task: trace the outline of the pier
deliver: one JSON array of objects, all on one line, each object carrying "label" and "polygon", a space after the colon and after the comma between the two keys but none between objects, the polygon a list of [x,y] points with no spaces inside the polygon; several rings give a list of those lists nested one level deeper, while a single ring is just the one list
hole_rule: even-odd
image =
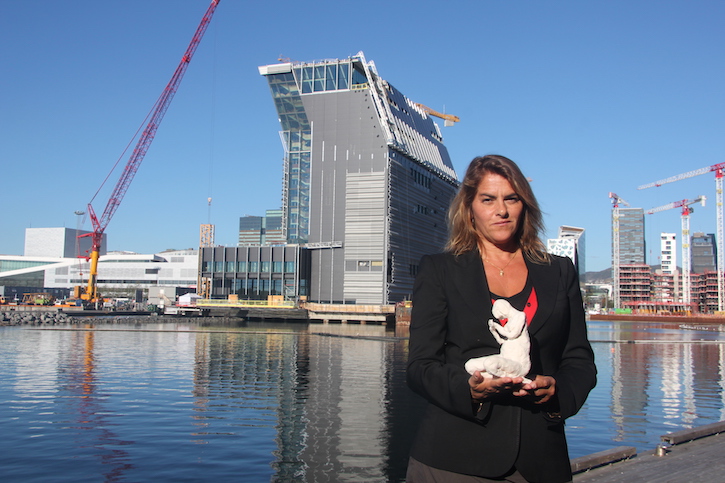
[{"label": "pier", "polygon": [[725,451],[725,420],[700,427],[662,435],[660,444],[655,448],[638,455],[634,447],[622,446],[572,460],[573,482],[578,483],[683,482],[708,482],[725,481],[722,456]]}]

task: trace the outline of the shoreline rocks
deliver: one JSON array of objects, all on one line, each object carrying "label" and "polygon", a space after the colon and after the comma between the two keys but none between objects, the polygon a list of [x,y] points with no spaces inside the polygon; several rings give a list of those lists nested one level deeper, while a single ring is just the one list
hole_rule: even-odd
[{"label": "shoreline rocks", "polygon": [[75,322],[74,318],[63,312],[20,312],[10,311],[8,312],[0,312],[0,325],[4,326],[25,325],[46,325],[67,324]]},{"label": "shoreline rocks", "polygon": [[25,325],[34,326],[86,324],[90,323],[97,324],[131,323],[135,324],[151,322],[155,323],[178,322],[209,324],[212,320],[215,324],[238,324],[243,323],[244,319],[229,317],[175,317],[151,315],[144,315],[132,316],[128,315],[118,316],[73,316],[63,312],[48,312],[0,311],[0,326],[21,326]]}]

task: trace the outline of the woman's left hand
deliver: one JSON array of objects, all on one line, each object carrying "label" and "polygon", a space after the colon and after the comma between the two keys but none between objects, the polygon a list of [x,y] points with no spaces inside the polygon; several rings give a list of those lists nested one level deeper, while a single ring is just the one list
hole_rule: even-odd
[{"label": "woman's left hand", "polygon": [[533,396],[534,402],[537,404],[542,404],[550,400],[556,394],[556,382],[554,378],[550,376],[537,375],[534,380],[527,384],[525,384],[517,391],[512,394],[515,396]]}]

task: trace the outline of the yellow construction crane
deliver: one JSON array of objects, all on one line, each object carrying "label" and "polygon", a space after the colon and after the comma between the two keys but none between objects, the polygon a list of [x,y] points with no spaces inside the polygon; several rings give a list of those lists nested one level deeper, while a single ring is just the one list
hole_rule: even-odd
[{"label": "yellow construction crane", "polygon": [[457,116],[438,112],[424,105],[419,103],[414,103],[423,110],[430,115],[441,118],[445,120],[444,126],[453,126],[455,122],[459,122],[460,118]]}]

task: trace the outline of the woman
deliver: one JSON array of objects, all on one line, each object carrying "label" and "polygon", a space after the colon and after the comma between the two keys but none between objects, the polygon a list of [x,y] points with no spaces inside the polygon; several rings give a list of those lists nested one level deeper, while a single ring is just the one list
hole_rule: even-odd
[{"label": "woman", "polygon": [[[578,412],[597,380],[593,354],[587,337],[584,312],[576,269],[569,259],[548,254],[538,236],[543,230],[542,214],[527,180],[514,162],[502,156],[490,155],[473,159],[449,211],[450,234],[446,253],[422,257],[414,289],[407,374],[408,386],[429,401],[411,452],[407,481],[472,481],[565,482],[572,479],[564,430],[564,420]],[[463,367],[469,359],[499,353],[500,346],[488,326],[494,300],[505,298],[513,307],[526,313],[530,343],[531,369],[524,377],[499,377],[477,371],[470,375]]]}]

